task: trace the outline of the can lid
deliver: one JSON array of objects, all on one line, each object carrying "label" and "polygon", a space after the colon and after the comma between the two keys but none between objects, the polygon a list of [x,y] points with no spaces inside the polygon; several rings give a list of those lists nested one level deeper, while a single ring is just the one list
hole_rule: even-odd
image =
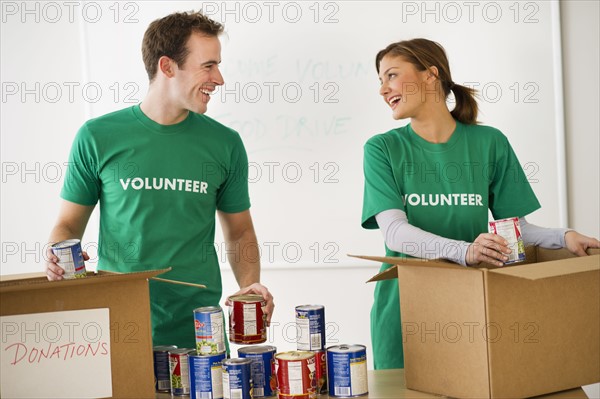
[{"label": "can lid", "polygon": [[246,294],[242,295],[238,295],[229,297],[230,300],[234,302],[244,302],[251,303],[260,302],[264,301],[264,299],[261,295],[253,294]]},{"label": "can lid", "polygon": [[354,353],[360,351],[366,350],[366,347],[364,345],[356,344],[340,344],[342,345],[332,346],[327,348],[327,352],[342,353]]},{"label": "can lid", "polygon": [[80,240],[78,239],[70,239],[62,241],[56,243],[52,245],[52,248],[67,248],[77,244],[80,244]]},{"label": "can lid", "polygon": [[287,351],[289,352],[284,352],[276,354],[275,357],[277,359],[293,361],[296,360],[302,360],[309,359],[315,356],[315,352],[303,351]]},{"label": "can lid", "polygon": [[242,358],[232,358],[223,361],[223,365],[231,365],[246,364],[250,364],[254,361],[252,359]]},{"label": "can lid", "polygon": [[276,352],[276,348],[275,346],[265,345],[253,345],[255,346],[251,346],[243,347],[238,349],[238,354],[259,354],[272,352]]},{"label": "can lid", "polygon": [[178,355],[187,354],[196,353],[196,349],[188,348],[180,348],[176,349],[173,349],[169,351],[169,354],[174,354]]},{"label": "can lid", "polygon": [[153,349],[154,352],[167,352],[177,348],[177,346],[175,345],[160,345],[158,346],[154,346]]},{"label": "can lid", "polygon": [[324,306],[323,305],[311,304],[308,304],[304,305],[300,305],[295,307],[296,311],[301,311],[320,310],[324,310]]},{"label": "can lid", "polygon": [[197,352],[192,354],[189,354],[190,357],[199,358],[215,358],[215,360],[218,359],[223,358],[223,360],[226,356],[226,352],[225,351],[214,354],[209,354],[201,353]]},{"label": "can lid", "polygon": [[203,306],[205,307],[201,307],[194,309],[193,313],[212,313],[220,311],[222,311],[221,307],[219,306]]}]

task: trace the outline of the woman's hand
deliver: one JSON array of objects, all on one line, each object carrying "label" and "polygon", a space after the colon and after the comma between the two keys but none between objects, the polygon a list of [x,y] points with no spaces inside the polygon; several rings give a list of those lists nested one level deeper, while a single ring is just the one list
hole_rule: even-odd
[{"label": "woman's hand", "polygon": [[496,234],[490,233],[481,233],[476,239],[467,249],[466,261],[467,265],[474,265],[483,262],[499,266],[503,266],[508,257],[506,254],[511,254],[511,249],[507,246],[508,242],[502,237]]},{"label": "woman's hand", "polygon": [[586,236],[579,233],[575,231],[568,231],[565,235],[565,247],[572,253],[579,256],[587,256],[586,250],[589,248],[600,248],[600,241],[595,238]]}]

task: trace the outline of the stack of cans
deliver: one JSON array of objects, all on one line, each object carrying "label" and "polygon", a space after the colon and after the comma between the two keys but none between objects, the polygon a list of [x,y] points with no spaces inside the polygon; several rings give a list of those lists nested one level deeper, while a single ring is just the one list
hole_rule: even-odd
[{"label": "stack of cans", "polygon": [[301,305],[295,307],[295,313],[297,332],[297,347],[298,351],[306,351],[314,353],[315,358],[316,388],[317,393],[320,394],[327,392],[328,388],[327,379],[326,350],[326,329],[324,305]]}]

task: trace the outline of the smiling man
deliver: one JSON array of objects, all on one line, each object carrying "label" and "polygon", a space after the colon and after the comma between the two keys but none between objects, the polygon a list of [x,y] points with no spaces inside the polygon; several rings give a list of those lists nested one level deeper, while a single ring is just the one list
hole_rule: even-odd
[{"label": "smiling man", "polygon": [[[51,233],[50,242],[82,237],[90,216],[97,203],[100,207],[99,269],[121,272],[131,272],[172,267],[172,271],[161,276],[167,279],[206,285],[207,289],[150,281],[153,336],[153,345],[177,345],[181,347],[195,347],[193,312],[196,307],[218,305],[222,294],[221,276],[214,243],[215,216],[218,212],[228,250],[230,263],[242,293],[253,292],[266,298],[269,321],[273,310],[273,299],[267,288],[260,284],[259,252],[249,208],[247,155],[239,134],[205,115],[211,94],[224,82],[220,72],[221,48],[219,38],[224,26],[197,12],[172,14],[151,23],[144,36],[142,48],[143,59],[150,82],[148,93],[141,104],[87,121],[78,132],[71,149],[69,168],[61,194],[63,200],[57,223]],[[46,270],[49,280],[60,280],[64,271],[57,264],[58,259],[49,252]]]}]

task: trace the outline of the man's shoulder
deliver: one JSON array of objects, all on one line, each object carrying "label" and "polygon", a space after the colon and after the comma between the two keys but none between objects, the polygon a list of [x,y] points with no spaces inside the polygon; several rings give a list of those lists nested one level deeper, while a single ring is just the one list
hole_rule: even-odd
[{"label": "man's shoulder", "polygon": [[116,125],[121,125],[130,123],[135,120],[135,115],[133,111],[133,107],[129,107],[122,109],[105,114],[95,118],[90,119],[84,123],[84,129],[95,132],[99,132],[108,128],[112,127]]},{"label": "man's shoulder", "polygon": [[240,136],[238,132],[229,127],[206,115],[202,114],[193,113],[194,122],[198,125],[200,125],[202,129],[212,133],[218,135],[220,139],[231,140],[236,141],[240,140]]}]

